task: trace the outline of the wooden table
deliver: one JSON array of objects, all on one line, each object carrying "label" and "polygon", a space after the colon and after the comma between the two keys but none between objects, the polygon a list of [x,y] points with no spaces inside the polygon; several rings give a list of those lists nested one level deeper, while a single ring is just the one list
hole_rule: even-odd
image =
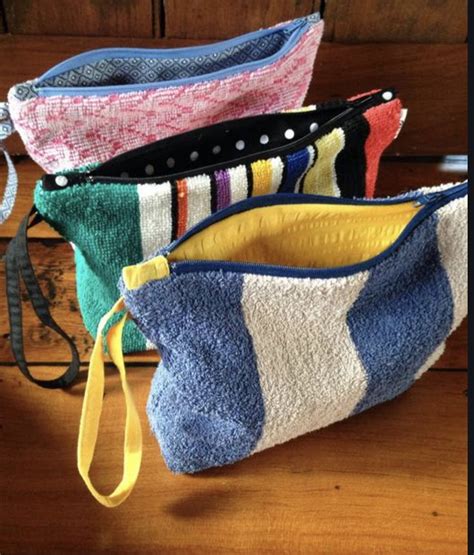
[{"label": "wooden table", "polygon": [[[153,353],[130,356],[129,379],[143,420],[144,452],[141,474],[132,496],[118,509],[108,510],[97,504],[84,487],[76,469],[75,454],[79,418],[91,340],[83,328],[75,295],[72,249],[43,224],[32,232],[31,249],[41,284],[53,307],[53,314],[77,340],[83,361],[82,380],[68,391],[46,391],[29,384],[14,365],[10,351],[5,300],[0,296],[0,450],[0,554],[131,553],[367,554],[376,553],[458,554],[466,550],[466,323],[450,338],[444,357],[406,393],[395,400],[347,420],[256,455],[237,464],[191,476],[175,476],[165,468],[157,444],[149,432],[144,409],[155,360]],[[383,195],[421,186],[460,179],[463,174],[443,171],[439,155],[465,152],[465,45],[425,45],[415,50],[407,45],[325,45],[321,48],[308,101],[395,84],[409,109],[406,127],[382,164],[378,192]],[[60,38],[12,37],[0,41],[0,56],[29,78],[72,52],[104,45],[105,39]],[[93,476],[101,488],[113,488],[120,474],[124,408],[116,370],[108,367],[105,408]],[[40,328],[25,303],[25,334],[28,356],[38,375],[54,375],[68,358],[66,348],[56,337]],[[16,159],[20,180],[20,196],[13,217],[0,228],[1,254],[31,202],[34,181],[42,171],[25,157]],[[0,71],[2,97],[13,76]],[[14,152],[21,152],[18,141],[12,142]],[[0,290],[5,290],[2,264]],[[0,178],[3,183],[5,168],[1,167]],[[147,40],[134,41],[145,47]]]}]

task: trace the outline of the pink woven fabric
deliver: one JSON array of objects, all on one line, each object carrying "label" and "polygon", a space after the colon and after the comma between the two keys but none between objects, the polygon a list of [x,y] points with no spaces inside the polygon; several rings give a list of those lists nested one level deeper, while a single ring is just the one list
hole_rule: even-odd
[{"label": "pink woven fabric", "polygon": [[12,119],[31,157],[46,171],[51,173],[92,163],[102,162],[121,153],[165,137],[223,120],[291,109],[302,105],[312,76],[315,57],[320,43],[324,25],[321,21],[309,28],[293,49],[278,61],[265,67],[219,79],[204,81],[190,85],[101,96],[65,96],[41,97],[20,101],[13,94],[9,93],[9,106]]}]

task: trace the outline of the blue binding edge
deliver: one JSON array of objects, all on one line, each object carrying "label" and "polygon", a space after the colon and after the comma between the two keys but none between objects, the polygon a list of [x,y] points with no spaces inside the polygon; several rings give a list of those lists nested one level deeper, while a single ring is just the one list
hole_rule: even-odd
[{"label": "blue binding edge", "polygon": [[[68,59],[52,67],[38,78],[33,86],[38,95],[45,97],[60,95],[70,96],[103,95],[129,92],[185,85],[202,81],[227,77],[243,71],[253,70],[272,63],[285,55],[295,44],[310,26],[320,21],[319,12],[308,16],[297,19],[288,24],[252,32],[224,41],[208,45],[167,49],[121,48],[108,48],[98,49],[83,53]],[[110,57],[126,56],[131,57],[187,57],[211,54],[224,49],[283,30],[296,31],[288,39],[284,46],[272,56],[244,64],[197,76],[181,79],[159,82],[139,84],[81,87],[40,87],[41,81],[56,76],[61,73],[102,58],[106,55]]]}]

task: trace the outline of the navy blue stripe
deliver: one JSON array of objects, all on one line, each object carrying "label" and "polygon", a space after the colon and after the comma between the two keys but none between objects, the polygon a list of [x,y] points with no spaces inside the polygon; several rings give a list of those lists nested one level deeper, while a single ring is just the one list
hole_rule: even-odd
[{"label": "navy blue stripe", "polygon": [[286,171],[282,179],[281,185],[279,189],[279,193],[294,193],[297,181],[305,171],[309,161],[309,154],[306,148],[286,156]]}]

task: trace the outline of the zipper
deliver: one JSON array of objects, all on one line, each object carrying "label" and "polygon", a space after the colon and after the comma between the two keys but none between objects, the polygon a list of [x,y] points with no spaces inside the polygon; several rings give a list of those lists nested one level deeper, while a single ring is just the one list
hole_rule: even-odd
[{"label": "zipper", "polygon": [[462,183],[447,190],[430,193],[422,194],[417,198],[415,202],[418,206],[427,205],[433,203],[443,202],[446,199],[452,199],[459,196],[465,189],[467,191],[468,183],[467,181]]},{"label": "zipper", "polygon": [[[254,161],[277,156],[281,153],[290,154],[311,144],[326,133],[328,129],[336,124],[340,124],[376,105],[396,99],[396,91],[392,88],[388,88],[375,93],[358,99],[354,101],[345,101],[341,106],[348,106],[345,110],[321,126],[313,132],[306,135],[295,141],[290,145],[284,145],[227,161],[178,173],[158,176],[134,178],[102,176],[95,173],[100,170],[100,166],[91,172],[73,172],[61,174],[47,174],[43,176],[42,181],[43,187],[48,190],[55,190],[75,185],[99,183],[104,184],[143,184],[182,179],[243,164],[248,164]],[[133,151],[133,157],[137,156],[144,152],[151,150],[150,145],[146,145]],[[334,108],[334,102],[330,102],[316,109],[316,113],[329,108]],[[124,156],[124,163],[130,156],[130,152],[118,156]]]},{"label": "zipper", "polygon": [[[128,92],[190,84],[205,80],[223,78],[242,71],[253,70],[276,61],[286,54],[300,38],[305,31],[316,22],[307,18],[301,18],[290,23],[279,27],[252,32],[235,38],[208,45],[167,49],[121,48],[107,48],[94,50],[77,55],[54,66],[46,72],[35,82],[34,89],[41,96],[65,95],[69,96],[82,95],[105,95],[120,92]],[[106,57],[111,58],[124,57],[153,58],[179,58],[211,55],[217,52],[282,31],[292,33],[278,51],[270,56],[240,65],[227,68],[202,75],[198,75],[183,79],[175,79],[168,81],[161,81],[150,83],[135,83],[124,85],[69,87],[41,87],[41,82],[65,72]]]},{"label": "zipper", "polygon": [[[369,269],[391,255],[415,228],[430,215],[442,206],[457,198],[465,196],[468,192],[468,182],[466,181],[447,190],[432,193],[422,194],[405,201],[398,199],[377,199],[373,200],[357,199],[346,199],[313,195],[305,195],[304,203],[319,204],[372,205],[405,204],[414,202],[416,206],[422,206],[421,210],[415,215],[392,245],[371,259],[360,263],[334,268],[295,268],[290,266],[226,261],[216,261],[198,260],[175,262],[168,262],[171,274],[177,275],[191,272],[214,271],[230,271],[238,273],[248,273],[275,276],[326,278],[346,276]],[[301,195],[295,194],[279,194],[276,202],[270,202],[275,195],[257,197],[237,204],[230,208],[210,216],[159,253],[167,259],[172,252],[186,240],[209,226],[230,216],[247,210],[250,203],[254,209],[256,203],[250,202],[256,199],[268,200],[267,204],[263,202],[258,203],[258,207],[301,203]],[[246,204],[241,211],[239,204]]]}]

